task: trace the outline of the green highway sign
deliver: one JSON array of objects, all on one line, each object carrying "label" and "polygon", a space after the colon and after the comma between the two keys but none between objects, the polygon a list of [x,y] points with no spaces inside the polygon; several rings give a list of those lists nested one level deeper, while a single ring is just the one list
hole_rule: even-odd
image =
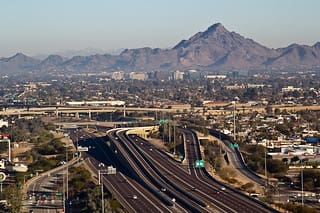
[{"label": "green highway sign", "polygon": [[204,160],[200,159],[202,160],[196,160],[195,165],[196,168],[204,168]]},{"label": "green highway sign", "polygon": [[159,119],[159,124],[164,124],[169,122],[169,120],[167,119],[161,119],[160,121]]},{"label": "green highway sign", "polygon": [[240,146],[236,143],[232,144],[234,143],[230,143],[229,146],[231,149],[234,149],[239,147]]}]

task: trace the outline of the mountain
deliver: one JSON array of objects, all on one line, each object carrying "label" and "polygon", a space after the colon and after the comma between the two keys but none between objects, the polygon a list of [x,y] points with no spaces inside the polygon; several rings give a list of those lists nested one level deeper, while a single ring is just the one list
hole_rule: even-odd
[{"label": "mountain", "polygon": [[97,54],[86,56],[74,56],[69,59],[64,58],[58,55],[51,55],[42,61],[24,55],[19,53],[10,58],[4,58],[0,59],[0,72],[28,71],[32,70],[63,72],[74,72],[79,73],[123,70],[128,72],[133,71],[142,72],[184,70],[193,69],[208,71],[223,70],[279,69],[295,69],[320,67],[320,41],[312,46],[293,44],[284,48],[272,49],[262,45],[249,38],[246,38],[235,32],[229,32],[222,24],[218,23],[211,26],[203,32],[199,32],[188,39],[180,41],[171,49],[148,48],[128,49],[123,50],[119,55],[103,54]]},{"label": "mountain", "polygon": [[197,68],[197,66],[213,69],[250,69],[258,66],[264,62],[269,57],[274,57],[277,55],[277,51],[270,49],[259,44],[250,39],[247,39],[236,33],[227,31],[222,24],[218,23],[210,27],[204,32],[200,32],[196,34],[188,40],[184,40],[174,47],[174,49],[178,50],[179,61],[182,66]]},{"label": "mountain", "polygon": [[275,68],[286,67],[292,66],[293,65],[297,67],[305,67],[307,68],[311,66],[319,66],[320,62],[320,45],[318,42],[316,45],[312,46],[293,44],[285,48],[279,49],[277,50],[281,53],[278,56],[271,58],[268,59],[265,63],[267,66]]},{"label": "mountain", "polygon": [[0,72],[6,71],[11,72],[17,72],[32,69],[38,65],[39,65],[41,61],[25,55],[21,53],[17,53],[17,54],[9,58],[1,58],[0,61]]}]

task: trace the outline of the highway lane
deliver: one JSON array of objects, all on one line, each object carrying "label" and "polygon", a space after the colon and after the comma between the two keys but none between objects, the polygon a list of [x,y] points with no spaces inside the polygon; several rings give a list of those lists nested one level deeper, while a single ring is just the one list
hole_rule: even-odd
[{"label": "highway lane", "polygon": [[[119,169],[116,175],[102,175],[102,179],[104,184],[122,204],[125,208],[127,212],[143,212],[147,209],[151,212],[185,212],[176,207],[169,208],[169,207],[165,205],[151,193],[143,187],[135,180],[129,176],[124,175]],[[88,165],[94,171],[93,173],[97,178],[98,165],[102,162],[95,159],[97,156],[107,165],[119,165],[113,163],[114,159],[110,158],[110,153],[106,153],[107,148],[103,139],[95,139],[93,135],[86,132],[81,129],[68,131],[70,138],[76,143],[79,139],[79,145],[84,145],[90,148],[88,153],[82,153],[81,158],[86,159],[88,156],[91,161]],[[44,177],[30,184],[28,188],[29,194],[33,192],[41,194],[50,194],[44,191],[54,187],[49,186],[58,179],[47,179],[56,177],[55,173],[53,173],[49,176],[45,175]],[[28,200],[24,203],[26,207],[30,207],[36,212],[56,212],[57,210],[62,208],[62,200],[60,203],[56,202],[54,203],[59,206],[54,206],[48,203],[49,196],[47,196],[43,203],[36,204],[35,199],[34,201]],[[62,179],[64,169],[56,171]],[[34,205],[29,205],[32,201]],[[62,180],[60,180],[59,183],[62,184]],[[77,159],[74,163],[78,163]],[[93,158],[90,154],[94,156]]]},{"label": "highway lane", "polygon": [[[124,147],[127,153],[127,159],[130,163],[133,168],[135,168],[135,171],[139,173],[139,177],[142,177],[144,182],[148,183],[148,184],[152,185],[153,189],[153,193],[161,193],[161,189],[167,189],[164,191],[162,191],[162,194],[166,194],[170,199],[174,198],[181,207],[179,208],[186,208],[193,212],[199,212],[199,208],[200,209],[205,212],[208,210],[199,205],[193,200],[184,193],[183,194],[183,190],[177,190],[177,187],[168,182],[155,172],[153,167],[147,163],[139,153],[135,149],[132,145],[123,134],[124,134],[126,130],[118,131],[116,135],[117,142],[118,140]],[[120,153],[124,153],[123,149]]]},{"label": "highway lane", "polygon": [[[184,169],[178,169],[177,165],[173,165],[173,167],[161,170],[163,174],[168,174],[174,181],[179,182],[180,186],[190,190],[190,193],[197,194],[203,199],[209,200],[210,204],[214,207],[219,209],[219,211],[231,212],[235,212],[246,210],[250,212],[257,212],[255,211],[260,208],[253,207],[252,209],[248,204],[247,206],[242,203],[240,203],[236,200],[234,195],[230,196],[227,200],[227,194],[234,192],[224,191],[220,189],[225,185],[219,185],[214,188],[213,189],[213,185],[210,185],[200,179],[196,180],[193,178],[190,180],[188,175]],[[156,165],[158,163],[155,161],[159,161],[158,166],[160,169],[165,166],[168,167],[172,162],[163,160],[168,159],[167,156],[156,156],[156,153],[160,153],[163,154],[163,152],[158,152],[156,148],[152,147],[150,144],[145,141],[139,141],[142,139],[132,137],[133,141],[135,141],[137,145],[141,144],[140,148],[144,150],[144,154],[150,158],[150,155],[154,155],[152,164]],[[189,165],[191,173],[192,171],[195,175],[198,169],[193,172],[194,168],[194,162],[197,157],[193,157],[193,159],[189,161],[193,163]],[[177,178],[178,174],[182,171],[181,175],[180,173],[181,179]],[[261,212],[270,212],[262,208]],[[174,176],[169,172],[167,171],[174,171]],[[184,182],[189,181],[189,184]],[[237,209],[239,210],[233,210],[233,208]],[[183,181],[180,180],[183,179]],[[232,208],[229,207],[232,206]]]},{"label": "highway lane", "polygon": [[220,139],[225,145],[227,148],[228,157],[232,162],[235,166],[236,169],[245,176],[247,177],[257,184],[261,186],[265,186],[265,180],[248,168],[245,163],[238,148],[232,149],[229,148],[229,144],[234,143],[232,139],[228,136],[220,132],[210,129],[209,128],[209,133],[215,137]]},{"label": "highway lane", "polygon": [[36,213],[45,212],[49,212],[55,213],[59,210],[63,209],[63,201],[62,197],[57,197],[56,194],[58,191],[62,194],[62,180],[65,171],[64,167],[60,168],[60,169],[42,174],[33,181],[30,182],[27,187],[27,194],[26,198],[23,202],[23,208],[28,210],[32,209]]},{"label": "highway lane", "polygon": [[[208,187],[203,190],[210,190],[210,185],[221,188],[224,187],[225,189],[221,196],[222,200],[227,201],[229,205],[232,205],[237,211],[246,212],[278,212],[265,204],[250,197],[244,194],[213,179],[207,172],[204,168],[200,169],[193,167],[194,175],[198,180],[205,184],[203,185]],[[189,164],[192,168],[192,164],[194,164],[195,160],[199,160],[202,159],[200,151],[200,145],[198,140],[193,132],[186,129],[181,129],[184,133],[187,143],[186,142],[188,153],[190,163]]]},{"label": "highway lane", "polygon": [[207,194],[203,193],[198,187],[197,184],[191,176],[189,171],[182,167],[180,163],[170,158],[161,151],[156,148],[146,141],[140,138],[133,136],[130,137],[134,140],[137,146],[141,149],[143,153],[157,169],[164,177],[170,180],[167,180],[173,182],[178,186],[196,199],[203,201],[206,205],[207,210],[211,212],[232,212],[232,209],[226,205],[216,200],[213,196],[218,196],[220,192],[217,190],[213,193]]},{"label": "highway lane", "polygon": [[210,211],[229,212],[236,212],[227,204],[221,202],[221,194],[224,193],[221,188],[217,188],[213,189],[212,186],[210,191],[205,192],[202,185],[201,181],[195,179],[191,174],[192,168],[188,170],[180,166],[181,164],[165,155],[163,153],[146,141],[138,137],[132,136],[131,137],[139,147],[150,160],[152,164],[154,164],[162,174],[173,181],[181,187],[188,191],[189,193],[208,204],[207,207]]},{"label": "highway lane", "polygon": [[99,167],[98,165],[102,162],[106,165],[112,165],[117,168],[117,173],[114,175],[103,175],[103,182],[105,185],[114,195],[125,208],[128,212],[143,212],[146,208],[151,212],[171,212],[171,209],[160,202],[156,197],[143,187],[133,178],[125,172],[121,165],[117,160],[112,157],[114,153],[111,153],[108,147],[107,147],[103,138],[99,139],[93,139],[94,135],[86,132],[86,137],[82,136],[82,140],[78,142],[81,145],[89,147],[89,146],[94,147],[87,152],[82,154],[83,157],[88,157],[90,160],[89,166],[94,173],[97,174]]}]

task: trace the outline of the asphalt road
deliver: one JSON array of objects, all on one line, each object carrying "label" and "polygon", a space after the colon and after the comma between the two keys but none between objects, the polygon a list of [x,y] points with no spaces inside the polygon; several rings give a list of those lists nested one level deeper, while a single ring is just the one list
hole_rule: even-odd
[{"label": "asphalt road", "polygon": [[[93,134],[86,133],[78,138],[80,138],[79,145],[89,147],[89,151],[81,154],[83,158],[88,158],[87,163],[91,171],[97,178],[98,170],[106,170],[108,166],[112,166],[117,169],[117,173],[112,175],[104,174],[102,179],[105,186],[117,199],[125,208],[129,212],[143,212],[147,209],[151,212],[171,212],[172,210],[155,198],[155,196],[143,187],[135,177],[129,172],[126,169],[119,161],[116,156],[116,153],[113,153],[106,143],[106,138],[95,138]],[[101,163],[103,163],[104,167],[101,167]]]},{"label": "asphalt road", "polygon": [[[126,130],[113,130],[108,132],[108,143],[106,137],[97,137],[92,133],[86,132],[81,129],[69,131],[70,137],[74,142],[76,146],[88,147],[88,152],[82,152],[78,159],[82,159],[90,170],[93,176],[98,179],[98,171],[102,171],[101,179],[104,186],[104,191],[108,190],[123,206],[127,212],[147,212],[268,212],[274,212],[252,199],[251,199],[235,190],[224,185],[218,182],[208,175],[204,169],[195,168],[194,164],[196,160],[201,159],[198,141],[192,132],[182,129],[184,139],[185,153],[186,158],[183,163],[179,162],[163,151],[153,146],[148,142],[136,136],[126,136]],[[28,193],[27,200],[23,202],[26,209],[32,209],[36,212],[55,212],[62,207],[62,198],[55,195],[61,188],[64,167],[61,168],[44,175],[28,185]],[[111,166],[117,169],[116,174],[107,174],[107,166]]]},{"label": "asphalt road", "polygon": [[168,157],[164,152],[159,150],[146,141],[135,136],[131,136],[132,142],[136,144],[143,152],[146,157],[150,159],[151,162],[162,174],[166,178],[171,180],[182,189],[185,190],[195,198],[206,203],[206,209],[211,212],[215,211],[222,212],[258,212],[272,212],[273,210],[266,209],[266,207],[256,203],[246,196],[235,191],[231,190],[222,190],[226,187],[211,178],[208,178],[208,175],[204,169],[199,169],[195,168],[195,161],[200,158],[197,153],[200,153],[199,149],[196,145],[196,139],[191,132],[184,130],[185,132],[186,157],[187,167]]}]

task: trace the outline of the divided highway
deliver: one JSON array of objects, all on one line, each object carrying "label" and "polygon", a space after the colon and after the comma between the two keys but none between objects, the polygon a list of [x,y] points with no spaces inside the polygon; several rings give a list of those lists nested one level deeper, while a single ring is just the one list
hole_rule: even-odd
[{"label": "divided highway", "polygon": [[183,133],[185,144],[185,159],[183,164],[174,160],[162,151],[153,146],[147,141],[134,135],[126,135],[127,129],[116,129],[108,132],[109,139],[111,139],[116,147],[117,151],[122,154],[136,175],[142,179],[152,193],[156,191],[162,194],[162,197],[156,196],[161,200],[170,200],[174,199],[178,207],[189,212],[278,212],[262,203],[220,183],[215,180],[203,169],[194,168],[195,160],[201,159],[199,145],[198,141],[193,132],[185,129],[180,129]]},{"label": "divided highway", "polygon": [[[84,162],[93,175],[98,179],[99,170],[101,173],[101,181],[106,189],[108,189],[124,208],[126,212],[235,212],[244,212],[248,213],[265,212],[278,212],[265,204],[250,197],[217,181],[210,176],[204,168],[195,168],[195,160],[201,160],[200,147],[199,142],[195,134],[188,129],[178,128],[183,139],[185,152],[183,161],[178,160],[173,158],[171,154],[154,146],[146,140],[128,132],[131,128],[107,130],[107,136],[99,137],[92,133],[87,132],[80,129],[69,131],[69,136],[74,142],[76,146],[88,147],[88,152],[82,152],[78,159]],[[106,170],[109,165],[117,169],[116,174],[107,174]],[[29,192],[39,191],[32,186],[28,186]],[[61,207],[62,203],[55,202],[54,204]],[[33,183],[35,185],[40,184],[40,180]]]}]

